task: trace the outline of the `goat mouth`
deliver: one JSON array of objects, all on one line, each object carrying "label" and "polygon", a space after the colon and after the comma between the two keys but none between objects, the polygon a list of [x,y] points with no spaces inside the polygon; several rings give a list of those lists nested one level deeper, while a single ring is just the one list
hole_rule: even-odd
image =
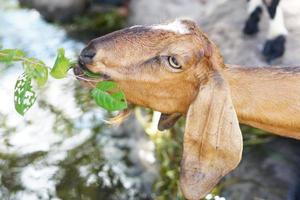
[{"label": "goat mouth", "polygon": [[111,77],[106,74],[102,73],[95,73],[90,71],[85,65],[80,62],[78,62],[78,66],[77,64],[73,69],[73,72],[76,77],[79,81],[92,82],[98,82],[112,80]]}]

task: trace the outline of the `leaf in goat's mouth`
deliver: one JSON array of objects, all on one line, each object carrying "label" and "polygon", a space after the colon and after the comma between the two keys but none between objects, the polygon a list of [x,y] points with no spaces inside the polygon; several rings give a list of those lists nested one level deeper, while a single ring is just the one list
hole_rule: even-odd
[{"label": "leaf in goat's mouth", "polygon": [[[121,91],[116,83],[112,81],[100,81],[92,91],[92,96],[95,101],[97,105],[109,111],[114,111],[126,109],[128,106],[125,98],[125,94]],[[86,69],[82,69],[83,74],[88,77],[93,78],[101,78],[105,77],[105,75],[96,73],[94,73]]]},{"label": "leaf in goat's mouth", "polygon": [[84,75],[88,76],[86,77],[95,78],[99,78],[103,75],[101,74],[95,73],[88,70],[83,69],[82,72],[83,70]]},{"label": "leaf in goat's mouth", "polygon": [[84,66],[83,67],[79,61],[79,66],[75,69],[79,69],[79,71],[74,70],[76,71],[74,73],[79,76],[84,75],[89,78],[93,78],[99,81],[96,86],[92,91],[92,96],[95,101],[97,105],[109,111],[114,111],[126,109],[128,107],[126,102],[125,95],[120,89],[116,83],[112,81],[110,81],[110,77],[104,74],[100,73],[94,73]]},{"label": "leaf in goat's mouth", "polygon": [[112,81],[104,81],[99,83],[98,83],[94,89],[92,91],[92,96],[96,102],[97,105],[109,111],[113,111],[122,110],[127,108],[127,103],[125,98],[125,94],[121,91],[116,83]]}]

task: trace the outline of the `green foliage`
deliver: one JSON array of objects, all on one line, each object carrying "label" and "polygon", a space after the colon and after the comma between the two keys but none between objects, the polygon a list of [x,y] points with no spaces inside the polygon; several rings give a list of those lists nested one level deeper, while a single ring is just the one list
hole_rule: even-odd
[{"label": "green foliage", "polygon": [[46,65],[41,61],[37,59],[33,58],[27,58],[23,63],[23,67],[26,74],[36,81],[36,82],[39,87],[43,87],[46,83],[48,79],[48,69]]},{"label": "green foliage", "polygon": [[123,16],[118,13],[117,10],[113,9],[112,10],[102,11],[98,11],[85,14],[74,18],[73,22],[69,24],[66,26],[64,26],[67,30],[74,37],[75,37],[83,39],[89,39],[97,37],[99,37],[99,35],[103,35],[120,29],[124,27],[126,24],[126,17]]},{"label": "green foliage", "polygon": [[179,183],[180,169],[180,165],[182,152],[183,132],[182,128],[184,124],[184,120],[181,119],[174,128],[167,132],[161,134],[157,134],[151,135],[151,139],[155,145],[155,151],[156,157],[160,166],[159,167],[159,174],[158,178],[153,186],[153,190],[155,191],[155,199],[158,200],[174,199],[179,200],[183,200],[184,198],[180,190]]},{"label": "green foliage", "polygon": [[17,49],[3,49],[5,50],[0,50],[0,62],[3,62],[8,64],[9,63],[13,61],[20,61],[20,59],[24,57],[26,55],[25,52],[22,51]]},{"label": "green foliage", "polygon": [[83,70],[84,74],[85,75],[92,78],[99,78],[99,74],[95,73],[92,72],[87,70]]},{"label": "green foliage", "polygon": [[67,73],[71,66],[72,61],[71,63],[70,59],[69,59],[65,57],[65,53],[64,49],[60,48],[59,50],[58,48],[58,54],[54,65],[50,73],[54,78],[59,79],[66,77]]},{"label": "green foliage", "polygon": [[245,125],[240,124],[240,127],[243,134],[243,142],[245,149],[250,147],[260,145],[271,141],[276,136],[269,134],[266,132],[262,130]]},{"label": "green foliage", "polygon": [[19,114],[24,115],[32,106],[35,102],[36,98],[36,94],[33,88],[33,80],[39,87],[43,87],[46,83],[48,79],[48,70],[46,66],[43,62],[39,60],[34,58],[30,58],[26,57],[26,53],[21,50],[17,49],[5,49],[0,51],[0,61],[6,64],[10,64],[13,62],[22,62],[23,68],[24,68],[24,72],[17,81],[15,86],[14,99],[15,109]]},{"label": "green foliage", "polygon": [[36,99],[36,95],[32,88],[31,82],[32,82],[31,78],[28,75],[24,74],[17,80],[15,87],[15,94],[14,92],[15,97],[14,101],[16,110],[19,114],[24,115],[27,110],[33,105]]},{"label": "green foliage", "polygon": [[92,91],[92,95],[98,105],[104,108],[109,111],[113,111],[120,110],[127,108],[127,102],[126,102],[124,93],[119,89],[117,84],[115,82],[109,81],[104,81],[106,82],[101,82],[97,84],[96,89],[95,87]]},{"label": "green foliage", "polygon": [[181,161],[181,147],[179,142],[175,141],[173,137],[168,136],[164,135],[159,140],[155,142],[157,159],[158,159],[160,164],[159,172],[159,176],[154,186],[154,190],[156,193],[156,199],[159,200],[173,199],[182,200],[184,199],[179,187],[180,159]]},{"label": "green foliage", "polygon": [[[32,107],[35,102],[36,98],[36,94],[34,84],[41,88],[45,86],[48,80],[48,68],[43,61],[33,58],[27,57],[25,52],[21,50],[17,49],[4,49],[0,51],[0,62],[7,64],[11,64],[13,62],[21,62],[23,66],[24,72],[17,81],[15,87],[14,99],[16,111],[20,114],[23,115]],[[92,91],[92,95],[98,105],[104,108],[109,111],[113,111],[120,110],[127,108],[127,104],[124,93],[118,88],[117,84],[111,81],[104,82],[98,83],[96,88]],[[68,70],[72,68],[73,64],[70,59],[66,57],[64,49],[58,49],[58,53],[53,68],[51,68],[50,75],[56,79],[60,79],[66,77]],[[91,77],[95,78],[99,76],[90,72]],[[85,73],[86,77],[90,75]]]}]

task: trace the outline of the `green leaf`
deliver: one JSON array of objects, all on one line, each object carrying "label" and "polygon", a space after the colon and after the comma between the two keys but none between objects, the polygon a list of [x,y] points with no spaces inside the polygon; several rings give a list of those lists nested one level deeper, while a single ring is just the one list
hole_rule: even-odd
[{"label": "green leaf", "polygon": [[72,64],[72,63],[69,59],[65,57],[65,53],[64,49],[60,48],[62,49],[58,49],[58,54],[54,65],[50,73],[52,77],[57,78],[55,79],[60,79],[65,77]]},{"label": "green leaf", "polygon": [[30,109],[35,102],[36,98],[36,95],[34,91],[32,90],[31,79],[26,73],[23,73],[18,79],[15,86],[14,97],[14,102],[16,111],[20,114],[23,115]]},{"label": "green leaf", "polygon": [[98,105],[109,111],[123,110],[123,109],[127,108],[127,103],[125,99],[125,95],[118,87],[117,83],[110,81],[105,81],[97,84],[96,89],[95,87],[92,91],[92,96]]},{"label": "green leaf", "polygon": [[84,75],[85,75],[91,78],[97,78],[101,77],[101,75],[97,73],[93,73],[93,72],[87,70],[83,70]]},{"label": "green leaf", "polygon": [[46,83],[48,79],[48,69],[46,65],[40,60],[33,58],[28,58],[27,60],[23,62],[23,66],[26,74],[36,81],[36,82],[39,87],[43,87]]},{"label": "green leaf", "polygon": [[104,82],[99,82],[96,86],[96,88],[100,89],[100,90],[108,92],[114,90],[112,89],[117,89],[118,86],[117,83],[116,83],[112,81],[102,81]]},{"label": "green leaf", "polygon": [[9,62],[15,61],[19,61],[26,56],[26,53],[24,51],[16,49],[2,49],[4,50],[0,50],[0,62],[11,63]]}]

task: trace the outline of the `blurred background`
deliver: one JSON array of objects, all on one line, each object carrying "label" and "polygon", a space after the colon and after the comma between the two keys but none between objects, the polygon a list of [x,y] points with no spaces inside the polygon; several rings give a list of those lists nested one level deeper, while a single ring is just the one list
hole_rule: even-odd
[{"label": "blurred background", "polygon": [[[122,125],[114,127],[108,125],[103,121],[112,116],[96,106],[90,98],[89,90],[81,86],[72,76],[59,81],[50,81],[46,88],[38,94],[37,104],[23,117],[14,110],[13,95],[15,81],[22,72],[22,66],[18,65],[0,65],[0,200],[45,200],[49,199],[92,200],[154,199],[163,200],[184,199],[180,192],[178,182],[184,124],[184,118],[170,131],[158,132],[151,122],[152,111],[141,108],[134,108],[134,113]],[[124,27],[137,24],[152,24],[182,16],[193,18],[221,49],[227,63],[260,66],[268,65],[261,54],[268,27],[267,17],[263,18],[260,26],[261,32],[252,38],[241,33],[247,17],[246,13],[247,7],[246,1],[210,0],[53,0],[0,0],[0,45],[4,48],[17,48],[25,50],[29,55],[45,61],[47,65],[52,66],[58,48],[65,48],[68,56],[75,59],[86,43],[91,39]],[[300,186],[300,141],[275,136],[241,124],[244,138],[244,149],[242,161],[238,168],[224,178],[205,199],[264,200],[299,200]],[[300,66],[300,0],[282,0],[285,21],[289,33],[287,37],[286,54],[272,63],[286,66]]]}]

